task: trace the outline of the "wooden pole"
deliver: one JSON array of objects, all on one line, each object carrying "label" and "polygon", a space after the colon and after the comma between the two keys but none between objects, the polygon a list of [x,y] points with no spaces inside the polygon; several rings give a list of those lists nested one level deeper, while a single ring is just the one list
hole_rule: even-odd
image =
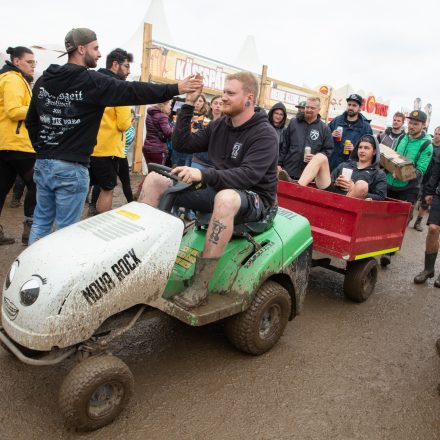
[{"label": "wooden pole", "polygon": [[[138,107],[138,114],[140,115],[136,129],[136,135],[133,159],[133,173],[140,173],[142,170],[142,155],[143,137],[143,133],[145,122],[145,105],[143,105]],[[144,23],[143,44],[142,58],[141,75],[140,81],[150,81],[150,64],[152,41],[152,25],[148,23]]]},{"label": "wooden pole", "polygon": [[327,104],[322,120],[323,118],[324,122],[328,123],[329,113],[331,102],[333,90],[333,88],[329,88],[329,93],[327,96]]},{"label": "wooden pole", "polygon": [[263,65],[261,79],[260,87],[260,91],[258,101],[258,106],[260,107],[264,107],[264,100],[267,84],[267,73],[268,67],[267,65]]}]

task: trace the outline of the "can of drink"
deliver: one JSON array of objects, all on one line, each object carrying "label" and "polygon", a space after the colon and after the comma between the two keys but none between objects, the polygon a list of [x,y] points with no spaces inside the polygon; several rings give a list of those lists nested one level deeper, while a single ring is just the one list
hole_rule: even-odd
[{"label": "can of drink", "polygon": [[347,145],[350,145],[351,143],[351,141],[350,140],[346,140],[344,143],[344,147],[343,152],[344,155],[349,155],[351,150],[347,149]]},{"label": "can of drink", "polygon": [[339,135],[336,137],[335,138],[336,141],[341,141],[342,139],[343,128],[342,126],[338,126],[335,130],[339,132]]},{"label": "can of drink", "polygon": [[305,156],[309,154],[311,154],[311,148],[310,146],[306,146],[304,150],[304,162],[305,160]]}]

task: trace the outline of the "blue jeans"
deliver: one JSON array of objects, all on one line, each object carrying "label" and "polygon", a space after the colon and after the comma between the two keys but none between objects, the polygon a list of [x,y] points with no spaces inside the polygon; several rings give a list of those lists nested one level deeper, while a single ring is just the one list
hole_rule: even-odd
[{"label": "blue jeans", "polygon": [[34,179],[37,190],[37,202],[34,214],[34,219],[29,240],[29,244],[51,233],[53,223],[55,222],[57,230],[63,228],[79,221],[82,212],[89,187],[89,171],[85,166],[75,163],[58,160],[46,159],[37,159],[34,168]]},{"label": "blue jeans", "polygon": [[172,164],[178,166],[191,166],[192,158],[192,153],[182,153],[178,152],[175,150],[173,150],[172,157]]}]

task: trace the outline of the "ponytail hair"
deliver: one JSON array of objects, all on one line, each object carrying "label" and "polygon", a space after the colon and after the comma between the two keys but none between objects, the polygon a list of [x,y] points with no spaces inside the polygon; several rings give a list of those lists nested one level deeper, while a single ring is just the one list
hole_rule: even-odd
[{"label": "ponytail hair", "polygon": [[33,54],[33,53],[29,48],[22,46],[19,46],[15,47],[9,47],[6,49],[6,53],[10,55],[10,59],[12,62],[14,58],[22,58],[24,54],[28,53],[29,54]]}]

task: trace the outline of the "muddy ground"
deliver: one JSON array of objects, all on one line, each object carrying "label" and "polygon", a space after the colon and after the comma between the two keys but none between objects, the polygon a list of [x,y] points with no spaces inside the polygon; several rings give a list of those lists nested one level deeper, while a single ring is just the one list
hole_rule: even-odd
[{"label": "muddy ground", "polygon": [[[0,349],[0,439],[101,439],[177,439],[181,440],[230,439],[320,439],[364,439],[427,440],[440,438],[440,397],[436,389],[440,379],[440,363],[433,344],[440,333],[440,289],[434,288],[432,279],[427,286],[414,286],[412,279],[422,265],[425,235],[408,228],[403,248],[388,269],[381,270],[375,292],[365,304],[354,304],[341,296],[343,276],[321,269],[313,269],[303,313],[289,323],[283,337],[274,349],[259,358],[237,352],[224,337],[221,324],[201,328],[190,328],[166,316],[142,322],[113,347],[113,353],[121,357],[132,369],[136,382],[135,394],[129,406],[113,424],[93,433],[82,434],[66,431],[57,406],[58,389],[72,362],[53,367],[31,367],[20,363]],[[5,207],[1,220],[8,232],[18,238],[21,233],[22,210]],[[0,280],[1,284],[12,260],[24,249],[20,244],[0,248]],[[120,189],[114,206],[122,204]]]}]

